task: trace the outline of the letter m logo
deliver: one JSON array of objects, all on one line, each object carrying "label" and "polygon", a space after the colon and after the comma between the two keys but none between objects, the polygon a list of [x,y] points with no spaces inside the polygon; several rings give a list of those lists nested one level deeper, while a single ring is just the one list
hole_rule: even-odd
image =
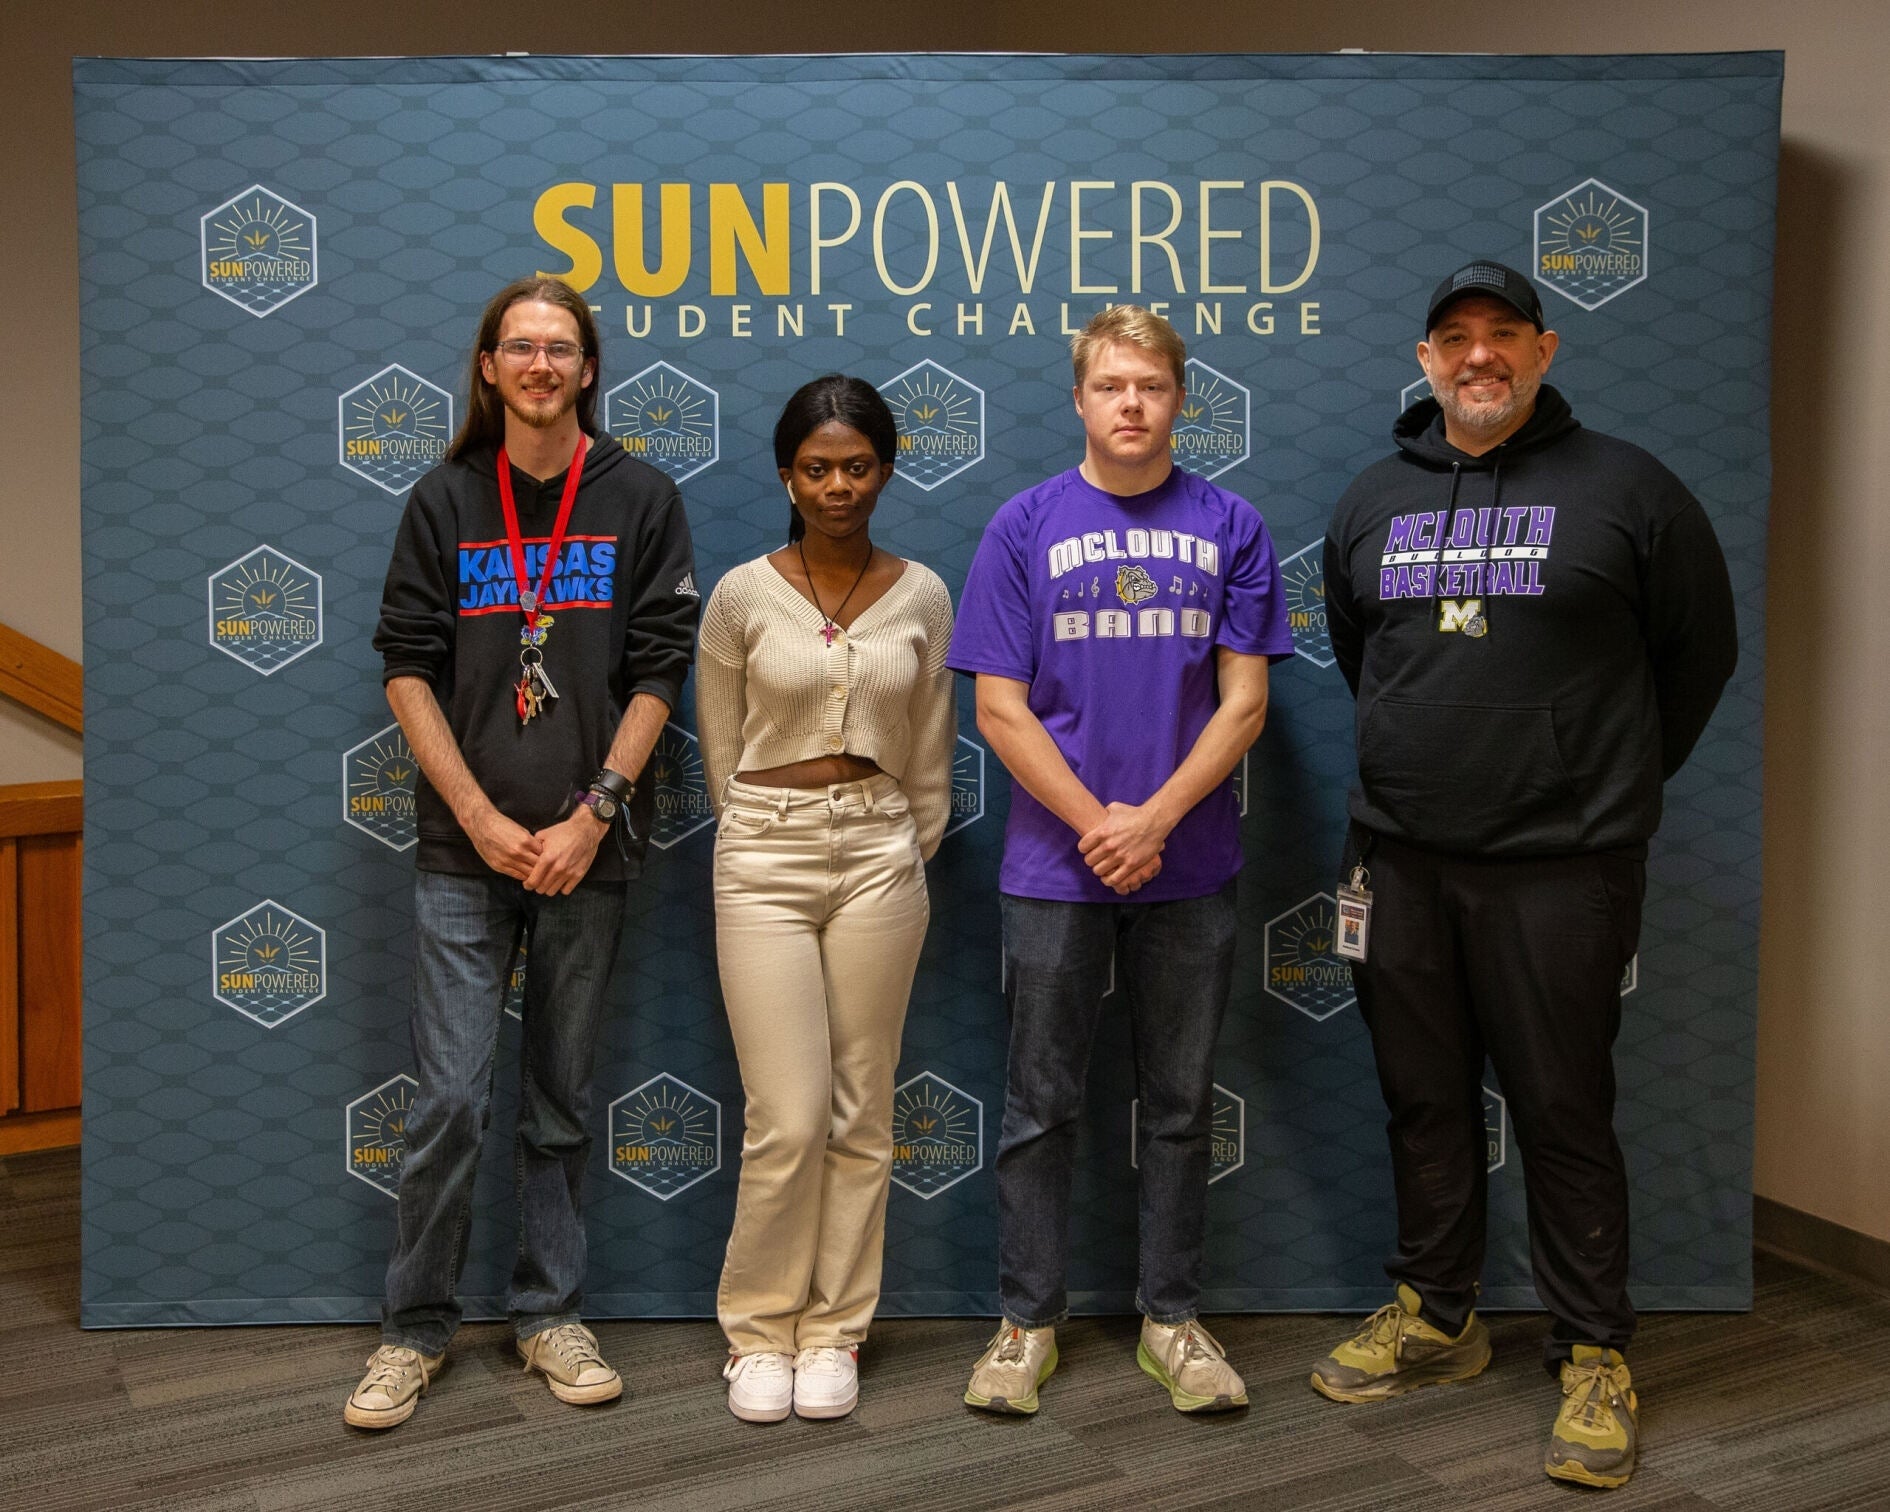
[{"label": "letter m logo", "polygon": [[1439,601],[1439,630],[1445,632],[1461,632],[1468,621],[1482,612],[1482,602],[1479,597],[1459,600],[1445,599]]}]

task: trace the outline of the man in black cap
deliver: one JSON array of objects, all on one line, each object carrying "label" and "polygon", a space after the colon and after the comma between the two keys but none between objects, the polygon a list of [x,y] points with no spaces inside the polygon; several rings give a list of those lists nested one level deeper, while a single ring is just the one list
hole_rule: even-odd
[{"label": "man in black cap", "polygon": [[1506,266],[1481,260],[1456,271],[1432,295],[1417,356],[1433,391],[1395,423],[1396,455],[1365,470],[1338,504],[1323,547],[1333,654],[1358,699],[1358,767],[1340,894],[1340,952],[1349,956],[1385,1099],[1397,1201],[1396,1299],[1313,1368],[1312,1386],[1335,1401],[1370,1401],[1477,1374],[1489,1362],[1488,1334],[1473,1312],[1485,1247],[1486,1150],[1480,1082],[1487,1053],[1505,1095],[1523,1160],[1534,1284],[1553,1321],[1546,1359],[1565,1392],[1544,1467],[1552,1477],[1605,1487],[1625,1483],[1636,1459],[1636,1402],[1624,1356],[1636,1319],[1627,1294],[1628,1189],[1613,1119],[1620,980],[1637,947],[1648,843],[1660,817],[1662,784],[1687,758],[1735,665],[1736,639],[1728,574],[1708,517],[1680,481],[1640,448],[1580,427],[1563,396],[1540,382],[1558,347],[1531,282]]}]

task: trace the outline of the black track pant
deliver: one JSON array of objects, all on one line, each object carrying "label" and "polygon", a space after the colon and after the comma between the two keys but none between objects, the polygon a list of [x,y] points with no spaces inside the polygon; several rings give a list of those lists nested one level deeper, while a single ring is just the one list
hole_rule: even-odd
[{"label": "black track pant", "polygon": [[1554,1322],[1547,1355],[1552,1370],[1578,1341],[1626,1349],[1637,1319],[1627,1294],[1629,1208],[1624,1160],[1612,1126],[1616,1087],[1611,1050],[1620,1024],[1622,973],[1637,947],[1646,868],[1639,860],[1604,854],[1537,860],[1475,860],[1427,852],[1355,831],[1346,866],[1364,839],[1374,905],[1367,962],[1352,968],[1386,1103],[1398,1209],[1398,1247],[1387,1272],[1418,1291],[1427,1318],[1455,1334],[1472,1308],[1485,1255],[1487,1150],[1480,1087],[1486,1052],[1504,1094],[1523,1167],[1534,1283]]}]

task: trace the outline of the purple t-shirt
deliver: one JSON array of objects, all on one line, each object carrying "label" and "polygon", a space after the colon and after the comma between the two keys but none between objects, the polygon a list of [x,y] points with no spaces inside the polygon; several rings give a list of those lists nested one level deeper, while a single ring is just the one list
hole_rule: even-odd
[{"label": "purple t-shirt", "polygon": [[[1218,706],[1215,646],[1279,660],[1293,651],[1274,548],[1262,518],[1245,500],[1177,467],[1157,489],[1128,498],[1093,488],[1074,468],[1012,498],[992,517],[976,553],[959,607],[948,665],[965,674],[991,674],[1030,683],[1028,702],[1079,780],[1102,802],[1143,803],[1178,769]],[[1089,902],[1123,901],[1095,877],[1078,850],[1076,832],[1014,782],[999,883],[1005,893],[1033,898]],[[1241,865],[1237,802],[1231,780],[1199,802],[1167,837],[1161,873],[1129,900],[1154,902],[1210,895],[1230,881]]]}]

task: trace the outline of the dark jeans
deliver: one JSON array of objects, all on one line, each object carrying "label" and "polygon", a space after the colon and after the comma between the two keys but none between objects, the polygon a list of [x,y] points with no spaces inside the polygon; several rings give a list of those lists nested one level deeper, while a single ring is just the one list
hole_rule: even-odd
[{"label": "dark jeans", "polygon": [[540,895],[501,875],[465,876],[420,871],[416,874],[414,980],[411,1033],[418,1090],[408,1116],[399,1192],[397,1240],[388,1264],[382,1338],[434,1355],[443,1351],[462,1317],[456,1291],[468,1248],[470,1209],[483,1134],[489,1119],[497,1037],[512,962],[521,937],[528,945],[515,1157],[520,1216],[518,1255],[510,1286],[509,1310],[520,1338],[578,1318],[587,1255],[580,1200],[589,1152],[593,1052],[622,924],[627,890],[622,882],[584,883],[565,898]]},{"label": "dark jeans", "polygon": [[996,1165],[1000,1228],[1000,1299],[1005,1320],[1029,1328],[1053,1325],[1069,1315],[1066,1287],[1070,1201],[1079,1118],[1111,955],[1130,1016],[1138,1093],[1139,1261],[1137,1307],[1158,1324],[1184,1322],[1197,1312],[1202,1277],[1212,1113],[1213,1058],[1231,983],[1235,938],[1235,886],[1212,896],[1158,903],[1076,903],[1001,896],[1010,1032],[1006,1098]]},{"label": "dark jeans", "polygon": [[1398,1248],[1387,1272],[1417,1290],[1428,1318],[1454,1334],[1473,1308],[1485,1253],[1487,1166],[1481,1083],[1486,1052],[1505,1097],[1523,1168],[1533,1277],[1539,1298],[1553,1319],[1547,1362],[1555,1369],[1578,1341],[1626,1349],[1637,1319],[1627,1294],[1629,1210],[1625,1164],[1612,1126],[1616,1089],[1612,1050],[1621,1020],[1620,980],[1637,947],[1646,869],[1641,861],[1606,854],[1504,861],[1443,856],[1376,837],[1366,857],[1375,901],[1367,962],[1352,968],[1386,1103],[1398,1212]]}]

